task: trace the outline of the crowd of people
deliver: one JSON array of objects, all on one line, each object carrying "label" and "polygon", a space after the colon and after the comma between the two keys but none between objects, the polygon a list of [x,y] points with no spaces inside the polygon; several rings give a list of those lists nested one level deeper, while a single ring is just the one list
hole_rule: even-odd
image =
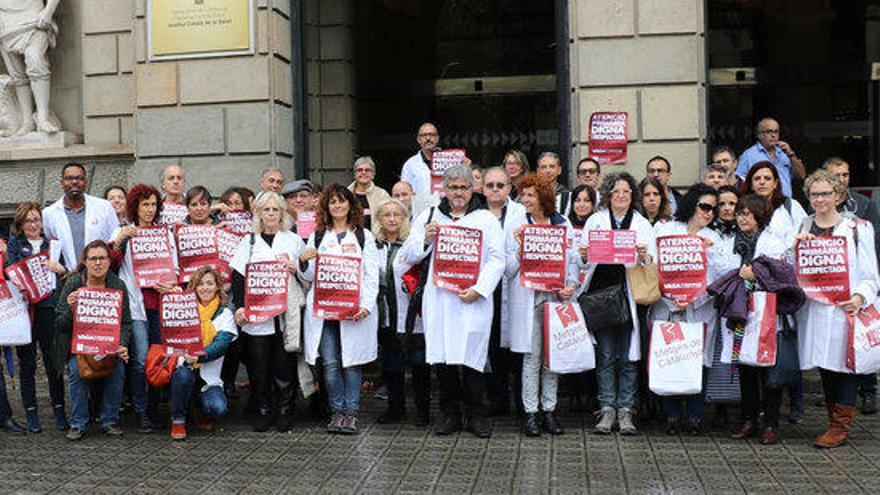
[{"label": "crowd of people", "polygon": [[[641,181],[627,172],[603,170],[597,161],[585,157],[575,165],[577,185],[568,191],[559,180],[564,170],[557,154],[547,151],[536,157],[534,170],[523,152],[510,149],[498,166],[483,168],[466,159],[443,172],[440,190],[432,184],[431,160],[441,143],[437,126],[425,122],[417,132],[418,151],[401,166],[400,179],[388,192],[374,183],[376,164],[369,156],[355,160],[352,184],[317,186],[305,178],[286,182],[282,170],[266,169],[256,194],[246,187],[230,187],[216,200],[205,186],[187,187],[183,167],[171,164],[161,171],[158,188],[148,184],[109,187],[102,198],[89,195],[86,168],[75,162],[62,167],[63,198],[45,208],[31,202],[19,204],[3,254],[5,267],[59,244],[61,256],[46,263],[59,282],[53,296],[32,305],[32,344],[16,347],[26,425],[13,420],[4,381],[0,379],[0,430],[40,433],[35,386],[37,346],[42,352],[55,426],[71,440],[80,440],[93,420],[109,435],[122,435],[118,415],[124,396],[129,396],[141,433],[150,433],[159,422],[162,397],[169,398],[172,439],[185,439],[187,420],[208,431],[227,410],[227,397],[235,397],[239,366],[246,367],[254,431],[291,430],[300,395],[326,413],[328,433],[357,433],[365,366],[377,360],[388,399],[379,423],[406,422],[407,368],[410,374],[416,425],[431,425],[432,367],[436,376],[440,415],[432,425],[437,436],[466,429],[478,437],[491,436],[491,416],[519,414],[525,436],[562,435],[565,428],[556,413],[562,393],[596,414],[595,434],[635,435],[640,421],[661,420],[669,434],[701,435],[705,404],[740,405],[741,420],[733,438],[759,437],[762,445],[778,442],[783,393],[787,390],[791,422],[804,419],[803,370],[820,369],[829,426],[814,444],[830,448],[845,442],[858,406],[864,414],[876,413],[876,375],[855,373],[846,358],[851,316],[874,304],[880,284],[876,238],[880,219],[871,200],[849,189],[849,163],[833,156],[809,175],[791,145],[779,140],[779,124],[769,117],[756,124],[756,144],[738,156],[728,147],[717,148],[698,182],[680,192],[671,185],[672,163],[659,154],[647,161]],[[635,295],[628,269],[656,264],[658,237],[696,235],[706,249],[706,283],[732,279],[745,294],[779,291],[776,366],[758,367],[737,362],[744,322],[728,318],[726,295],[710,290],[687,302],[665,298],[645,303]],[[141,288],[136,282],[130,243],[143,229],[165,226],[171,247],[180,225],[207,225],[226,230],[229,212],[251,212],[253,221],[228,264],[228,275],[212,265],[199,266],[186,283],[168,282]],[[701,392],[683,396],[659,396],[650,391],[647,360],[652,324],[656,322],[705,322]],[[97,381],[84,378],[83,367],[96,365],[71,351],[73,317],[81,288],[113,288],[125,293],[114,369]],[[831,235],[847,238],[850,298],[832,305],[805,296],[794,280],[796,242]],[[595,369],[561,376],[547,367],[545,304],[562,300],[580,305],[595,348]],[[524,231],[531,225],[557,226],[565,229],[564,284],[551,292],[525,286],[519,274]],[[159,305],[164,295],[185,289],[196,291],[204,354],[150,358],[151,346],[163,342]],[[437,236],[449,225],[480,233],[474,284],[451,289],[435,276]],[[359,291],[355,310],[345,318],[328,317],[316,288],[317,264],[321,256],[357,258]],[[246,292],[251,263],[282,260],[288,274],[286,308],[265,322],[250,320]],[[590,262],[590,231],[634,231],[635,264]],[[172,367],[168,387],[153,387],[148,380],[154,366]],[[782,362],[798,362],[795,372],[780,378]],[[808,205],[791,197],[801,183]],[[610,307],[595,309],[598,300],[611,301]]]}]

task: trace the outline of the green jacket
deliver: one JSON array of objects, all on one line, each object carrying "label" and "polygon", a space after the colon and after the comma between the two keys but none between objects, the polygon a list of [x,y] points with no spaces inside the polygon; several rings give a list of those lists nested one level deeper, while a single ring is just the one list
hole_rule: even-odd
[{"label": "green jacket", "polygon": [[[80,273],[75,273],[66,279],[55,306],[55,328],[54,351],[55,369],[65,375],[67,368],[67,361],[70,355],[70,349],[72,337],[73,313],[67,301],[69,294],[84,286]],[[121,290],[123,295],[122,316],[120,335],[120,346],[128,348],[132,331],[132,321],[130,312],[128,295],[125,283],[113,273],[108,270],[105,283],[106,288]]]}]

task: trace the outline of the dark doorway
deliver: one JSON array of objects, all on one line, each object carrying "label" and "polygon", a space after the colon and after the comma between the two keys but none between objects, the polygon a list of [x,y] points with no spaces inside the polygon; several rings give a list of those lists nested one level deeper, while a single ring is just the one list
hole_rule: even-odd
[{"label": "dark doorway", "polygon": [[403,162],[417,150],[415,139],[418,124],[433,120],[441,129],[441,146],[465,148],[473,162],[485,167],[501,164],[506,149],[521,149],[533,160],[542,149],[559,149],[554,2],[545,0],[360,0],[356,4],[356,79],[358,154],[370,154],[378,164],[377,184],[389,188],[397,178]]}]

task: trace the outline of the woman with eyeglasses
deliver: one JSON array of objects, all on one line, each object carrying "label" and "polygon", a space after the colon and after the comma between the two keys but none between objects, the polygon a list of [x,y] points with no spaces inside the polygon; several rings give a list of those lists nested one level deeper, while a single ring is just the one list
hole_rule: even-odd
[{"label": "woman with eyeglasses", "polygon": [[856,411],[855,407],[861,375],[854,374],[847,361],[847,351],[851,328],[850,318],[862,309],[874,303],[880,286],[872,225],[849,214],[841,214],[836,207],[839,199],[847,189],[836,177],[826,170],[818,170],[805,179],[804,190],[815,213],[802,224],[796,236],[797,241],[830,236],[846,238],[850,299],[834,304],[828,304],[809,298],[797,315],[800,364],[803,371],[819,367],[829,422],[827,430],[815,440],[816,447],[827,448],[839,446],[847,440]]},{"label": "woman with eyeglasses", "polygon": [[[600,201],[598,211],[588,219],[584,227],[579,246],[582,264],[586,271],[585,281],[578,290],[581,294],[619,287],[624,291],[631,321],[629,325],[604,328],[590,328],[597,341],[597,375],[599,392],[598,397],[600,409],[594,432],[598,434],[608,434],[617,423],[622,435],[633,435],[637,432],[633,419],[633,409],[637,388],[638,362],[641,356],[640,334],[635,302],[626,278],[626,264],[598,264],[589,262],[589,232],[593,230],[633,230],[636,234],[637,259],[639,263],[650,263],[656,254],[654,229],[651,225],[638,211],[640,196],[635,179],[627,172],[615,172],[604,176],[600,189]],[[585,316],[589,327],[589,316]]]},{"label": "woman with eyeglasses", "polygon": [[104,433],[110,436],[120,436],[124,432],[118,425],[119,411],[122,397],[125,375],[125,364],[129,360],[128,348],[131,337],[132,325],[128,294],[125,283],[110,271],[110,248],[104,241],[96,240],[86,245],[83,251],[82,260],[75,271],[69,276],[59,294],[55,310],[56,345],[54,354],[56,369],[68,371],[71,410],[69,422],[70,426],[66,438],[71,441],[77,441],[82,438],[89,420],[89,395],[92,382],[81,379],[77,356],[70,353],[73,334],[74,313],[80,288],[99,289],[114,289],[122,292],[122,304],[119,346],[113,354],[101,359],[119,358],[111,375],[103,379],[103,391],[100,403],[99,422]]},{"label": "woman with eyeglasses", "polygon": [[[785,260],[785,247],[768,228],[773,213],[770,204],[765,197],[754,194],[746,194],[738,200],[735,210],[737,228],[733,242],[723,243],[723,270],[737,270],[748,292],[765,290],[765,284],[772,281],[760,279],[752,268],[753,261],[761,256],[776,260]],[[770,445],[778,442],[779,414],[782,392],[781,387],[769,386],[768,378],[769,368],[752,366],[737,363],[740,383],[742,425],[730,437],[736,439],[745,439],[761,432],[760,444]],[[734,333],[742,330],[731,328],[727,318],[721,317],[720,322],[722,353],[721,362],[732,363],[735,338]],[[777,335],[786,329],[785,316],[779,316],[776,323]],[[759,415],[763,411],[763,429],[759,428]]]},{"label": "woman with eyeglasses", "polygon": [[[700,237],[706,250],[707,258],[707,285],[713,282],[718,272],[718,251],[721,246],[721,238],[709,227],[714,220],[718,202],[718,192],[713,188],[704,184],[698,184],[691,187],[679,202],[673,221],[660,224],[656,227],[656,235],[658,240],[666,236],[689,235]],[[714,299],[708,293],[704,293],[691,302],[677,301],[667,298],[663,298],[651,307],[649,321],[701,323],[706,323],[706,330],[703,362],[704,366],[711,366],[714,346],[717,314],[713,303]],[[701,421],[704,401],[703,392],[694,395],[662,397],[661,401],[667,418],[666,433],[674,436],[682,429],[692,436],[699,436],[702,431]]]},{"label": "woman with eyeglasses", "polygon": [[353,168],[354,180],[347,188],[354,193],[364,212],[364,228],[371,229],[372,225],[373,212],[377,210],[380,206],[392,198],[383,188],[376,186],[374,182],[375,174],[375,164],[372,158],[368,156],[363,156],[355,160]]},{"label": "woman with eyeglasses", "polygon": [[517,187],[519,183],[529,172],[529,166],[528,159],[525,154],[521,151],[513,149],[508,151],[505,155],[503,161],[502,166],[509,176],[511,187],[510,198],[516,200],[519,194]]},{"label": "woman with eyeglasses", "polygon": [[[753,165],[749,170],[744,181],[741,186],[742,195],[753,193],[763,197],[770,202],[772,210],[772,216],[767,229],[780,240],[783,246],[789,247],[793,245],[797,231],[808,215],[798,201],[783,195],[781,182],[776,167],[768,161],[762,161]],[[796,384],[789,388],[790,407],[789,418],[794,423],[802,421],[804,416],[804,403],[802,379],[798,379]],[[789,255],[788,260],[790,264],[794,264],[793,256]]]},{"label": "woman with eyeglasses", "polygon": [[[253,427],[254,431],[265,432],[273,425],[280,432],[289,431],[292,426],[297,385],[295,373],[296,355],[285,350],[285,332],[300,332],[301,314],[303,295],[299,285],[292,278],[298,271],[298,259],[304,248],[303,240],[291,232],[292,220],[285,210],[285,202],[279,194],[270,191],[260,193],[254,201],[254,218],[253,233],[244,236],[229,266],[232,271],[232,287],[235,319],[243,334],[247,336],[245,346],[251,379],[251,390],[257,411]],[[289,273],[288,282],[287,307],[284,312],[262,322],[250,323],[246,316],[245,286],[250,262],[280,261],[286,265]]]}]

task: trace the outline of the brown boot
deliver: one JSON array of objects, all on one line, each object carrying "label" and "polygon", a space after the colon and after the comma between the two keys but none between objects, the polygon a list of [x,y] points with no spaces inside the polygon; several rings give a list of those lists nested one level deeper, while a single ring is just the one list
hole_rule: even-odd
[{"label": "brown boot", "polygon": [[847,440],[850,430],[851,425],[856,413],[856,407],[838,404],[834,404],[830,406],[831,420],[828,429],[816,439],[814,445],[820,448],[833,448],[841,445]]}]

